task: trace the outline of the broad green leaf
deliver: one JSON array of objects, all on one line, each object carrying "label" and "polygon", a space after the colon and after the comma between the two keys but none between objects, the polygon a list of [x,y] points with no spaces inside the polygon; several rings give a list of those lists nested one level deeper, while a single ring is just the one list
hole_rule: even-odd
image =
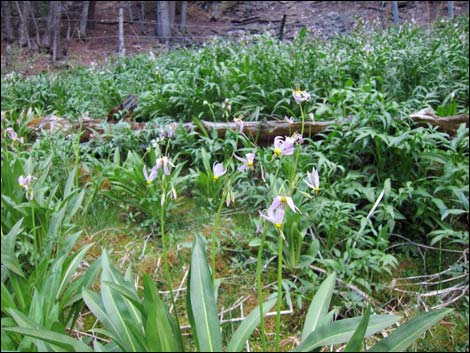
[{"label": "broad green leaf", "polygon": [[211,279],[210,271],[208,266],[206,254],[203,245],[203,241],[198,234],[196,236],[193,245],[191,264],[191,272],[189,289],[190,293],[191,308],[193,317],[195,319],[193,329],[197,334],[199,345],[198,350],[207,352],[222,351],[222,339],[220,330],[220,326]]},{"label": "broad green leaf", "polygon": [[11,308],[16,309],[16,306],[13,298],[5,285],[3,281],[1,283],[1,309],[3,313],[7,308]]},{"label": "broad green leaf", "polygon": [[78,172],[76,167],[75,166],[69,174],[64,190],[64,198],[68,198],[66,197],[69,196],[72,191],[73,186],[74,188],[75,183],[75,179],[77,172]]},{"label": "broad green leaf", "polygon": [[144,274],[144,308],[146,315],[145,333],[147,344],[149,351],[183,352],[183,344],[180,332],[178,327],[172,323],[173,319],[170,314],[166,305],[161,300],[155,284],[147,274]]},{"label": "broad green leaf", "polygon": [[[306,338],[299,346],[294,349],[295,352],[309,352],[314,349],[321,346],[345,343],[351,338],[363,317],[357,317],[355,318],[347,319],[336,321],[329,325],[319,327]],[[370,318],[368,327],[366,332],[366,336],[369,336],[390,326],[400,319],[400,316],[390,315],[375,315]]]},{"label": "broad green leaf", "polygon": [[72,260],[67,263],[67,266],[63,272],[62,280],[61,281],[56,295],[56,299],[60,298],[61,295],[65,289],[65,288],[70,282],[71,277],[75,272],[86,253],[95,243],[91,243],[84,247],[80,251],[76,253],[72,256]]},{"label": "broad green leaf", "polygon": [[5,254],[10,254],[10,255],[15,253],[16,240],[16,236],[22,231],[21,226],[23,221],[22,217],[10,230],[7,235],[3,237],[3,233],[2,232],[1,248],[2,256]]},{"label": "broad green leaf", "polygon": [[72,198],[68,204],[67,207],[67,213],[65,219],[66,223],[71,221],[71,220],[75,215],[77,211],[81,208],[85,194],[85,190],[82,190],[77,196]]},{"label": "broad green leaf", "polygon": [[332,273],[327,279],[326,278],[320,286],[312,301],[308,311],[306,317],[302,334],[301,341],[304,341],[308,335],[316,329],[320,320],[328,313],[328,310],[331,300],[336,279],[336,273]]},{"label": "broad green leaf", "polygon": [[16,274],[10,273],[9,276],[11,286],[13,290],[12,295],[15,297],[18,309],[23,312],[27,311],[31,301],[31,294],[32,290],[28,281],[22,277],[17,276]]},{"label": "broad green leaf", "polygon": [[92,263],[83,276],[66,288],[60,303],[63,308],[70,306],[82,299],[82,288],[89,288],[93,284],[101,270],[101,257],[100,257]]},{"label": "broad green leaf", "polygon": [[357,328],[344,350],[344,352],[360,352],[362,345],[366,332],[370,316],[371,305],[369,304],[361,321]]},{"label": "broad green leaf", "polygon": [[21,226],[23,221],[22,217],[10,230],[6,236],[2,237],[1,244],[1,264],[11,271],[17,274],[22,277],[24,277],[24,274],[18,260],[15,255],[16,238],[18,234],[22,231]]},{"label": "broad green leaf", "polygon": [[403,352],[427,330],[437,323],[443,318],[449,314],[453,309],[439,309],[441,310],[431,311],[421,315],[403,324],[398,328],[392,332],[392,334],[382,340],[368,350],[372,352]]},{"label": "broad green leaf", "polygon": [[115,324],[106,312],[100,296],[98,294],[91,291],[86,288],[82,288],[82,296],[85,303],[94,315],[103,325],[110,333],[118,345],[122,346],[122,344],[118,332],[119,332]]},{"label": "broad green leaf", "polygon": [[333,321],[336,310],[334,309],[329,312],[322,318],[320,320],[317,326],[318,329],[319,327],[331,324],[332,320]]},{"label": "broad green leaf", "polygon": [[142,320],[134,305],[117,291],[107,284],[108,282],[112,282],[123,285],[124,281],[121,274],[113,268],[106,251],[104,251],[102,257],[103,268],[101,278],[101,292],[102,302],[106,312],[112,322],[118,336],[124,344],[124,349],[132,351],[142,351],[143,349],[137,340],[135,340],[132,333],[128,322],[138,323],[141,328],[141,335],[144,335],[142,324]]},{"label": "broad green leaf", "polygon": [[65,334],[58,333],[50,330],[44,329],[37,329],[23,328],[18,327],[14,328],[4,328],[5,330],[13,332],[34,338],[57,346],[68,352],[92,352],[93,350],[86,344]]},{"label": "broad green leaf", "polygon": [[[244,345],[252,333],[259,324],[261,320],[260,315],[260,310],[259,305],[251,311],[251,312],[243,321],[233,335],[230,341],[228,346],[227,351],[232,352],[237,352],[241,351]],[[269,312],[276,302],[276,297],[271,299],[263,304],[263,313],[265,316],[267,312]]]},{"label": "broad green leaf", "polygon": [[1,257],[1,261],[2,267],[4,266],[5,268],[22,277],[24,277],[24,273],[23,272],[20,264],[15,256],[8,255],[6,254],[2,254]]}]

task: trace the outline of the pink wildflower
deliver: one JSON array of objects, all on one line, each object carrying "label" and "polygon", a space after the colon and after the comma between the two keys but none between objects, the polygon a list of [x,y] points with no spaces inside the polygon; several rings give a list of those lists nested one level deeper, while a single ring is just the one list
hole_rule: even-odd
[{"label": "pink wildflower", "polygon": [[237,155],[234,155],[236,159],[243,163],[242,165],[237,168],[239,169],[237,170],[242,171],[248,168],[253,168],[254,162],[255,153],[247,153],[245,158],[238,157]]}]

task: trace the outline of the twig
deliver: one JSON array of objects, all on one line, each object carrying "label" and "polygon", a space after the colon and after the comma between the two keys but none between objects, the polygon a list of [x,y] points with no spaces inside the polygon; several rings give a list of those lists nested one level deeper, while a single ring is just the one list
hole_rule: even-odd
[{"label": "twig", "polygon": [[[391,233],[390,235],[398,237],[407,241],[406,242],[414,245],[418,247],[424,248],[432,250],[442,251],[449,252],[458,253],[462,253],[462,250],[443,249],[426,245],[417,243],[399,234],[395,233]],[[400,244],[395,244],[387,248],[387,250],[392,248],[395,247],[405,244],[406,243],[398,243]]]},{"label": "twig", "polygon": [[141,257],[140,255],[140,259],[142,259],[144,257],[145,253],[146,246],[149,239],[152,234],[153,233],[149,233],[146,237],[144,241],[142,252]]},{"label": "twig", "polygon": [[465,295],[467,294],[469,287],[467,286],[465,290],[463,290],[460,294],[448,301],[430,308],[434,310],[446,307],[451,304],[458,301],[460,299]]},{"label": "twig", "polygon": [[468,285],[460,287],[458,286],[465,284],[465,282],[462,282],[458,284],[458,285],[444,289],[440,290],[436,290],[425,293],[422,293],[414,291],[403,290],[398,288],[394,288],[393,290],[403,293],[417,295],[415,296],[422,297],[427,297],[432,296],[445,295],[451,292],[458,291],[468,291],[469,286]]},{"label": "twig", "polygon": [[[111,340],[105,339],[101,337],[99,337],[93,334],[91,334],[77,330],[78,329],[73,329],[71,332],[79,336],[84,336],[91,337],[94,339],[102,341],[107,343],[111,342]],[[70,329],[69,331],[70,333]]]},{"label": "twig", "polygon": [[[178,288],[175,292],[176,292],[175,298],[175,303],[176,303],[178,296],[181,291],[186,290],[186,288],[183,288],[183,284],[186,282],[187,275],[188,277],[189,270],[185,270],[185,273],[179,287]],[[171,313],[173,309],[173,304],[172,304],[169,311]],[[184,267],[183,268],[184,270]]]}]

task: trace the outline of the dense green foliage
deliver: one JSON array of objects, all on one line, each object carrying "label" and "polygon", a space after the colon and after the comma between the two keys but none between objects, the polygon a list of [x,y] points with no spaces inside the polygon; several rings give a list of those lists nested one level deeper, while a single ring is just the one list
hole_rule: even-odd
[{"label": "dense green foliage", "polygon": [[[197,48],[178,49],[158,56],[138,56],[119,59],[102,68],[82,68],[24,78],[17,74],[2,76],[2,201],[1,212],[2,254],[2,350],[64,350],[68,351],[103,350],[139,351],[241,349],[259,324],[261,332],[253,341],[258,348],[280,348],[280,338],[301,334],[299,351],[348,342],[347,350],[360,349],[365,337],[393,324],[399,317],[372,314],[369,306],[362,318],[356,314],[368,305],[351,288],[379,299],[372,302],[375,312],[387,311],[390,305],[422,305],[436,309],[451,305],[468,314],[469,139],[467,126],[461,125],[453,136],[431,127],[416,126],[407,116],[414,111],[432,107],[441,117],[469,112],[468,17],[447,23],[437,23],[433,30],[407,26],[374,33],[357,28],[356,32],[324,43],[303,31],[293,43],[281,42],[267,35],[230,42],[215,40]],[[282,118],[286,115],[296,120],[342,120],[320,135],[302,140],[284,136],[273,146],[259,146],[239,131],[230,131],[221,139],[214,132],[196,133],[168,123],[184,121]],[[80,144],[80,136],[44,133],[33,140],[27,124],[47,112],[75,119],[86,113],[102,118],[129,93],[140,97],[135,119],[151,121],[145,132],[132,131],[125,122],[112,126],[103,121],[104,132],[99,138]],[[257,282],[257,306],[240,326],[222,325],[217,319],[226,289],[226,272],[240,277],[238,297],[244,280],[251,291]],[[417,317],[374,346],[376,350],[406,349],[430,327],[452,311],[443,308]],[[142,250],[115,261],[112,247],[118,243],[99,243],[109,250],[97,251],[97,235],[110,230],[133,246],[131,232],[141,239]],[[183,265],[190,265],[185,304],[178,303],[172,289],[183,285]],[[302,312],[303,331],[286,316],[281,328],[280,309]],[[423,276],[423,282],[411,281],[400,288],[399,278],[408,275],[403,263],[417,264],[410,274]],[[299,104],[293,98],[293,88],[298,87],[312,96]],[[275,306],[277,327],[266,325],[264,314]],[[328,312],[337,277],[342,283],[332,311]],[[140,267],[150,253],[157,259],[150,270]],[[190,322],[193,338],[181,335],[182,324]],[[395,286],[411,293],[406,300],[396,298]],[[92,329],[93,336],[72,338],[68,334]],[[423,295],[447,289],[457,296]],[[444,349],[465,349],[465,343],[454,343]],[[86,305],[93,322],[87,323],[83,309]],[[169,289],[161,298],[156,289]],[[275,339],[263,334],[275,330]],[[324,280],[322,273],[335,273]]]},{"label": "dense green foliage", "polygon": [[[292,106],[291,89],[296,85],[309,90],[313,97],[312,104],[307,108],[319,119],[336,118],[359,112],[365,104],[372,109],[376,101],[396,102],[408,109],[418,109],[429,104],[435,108],[444,103],[457,102],[459,110],[468,107],[468,49],[468,17],[457,22],[438,24],[434,30],[409,26],[393,28],[385,32],[365,32],[358,27],[357,32],[328,42],[313,39],[304,32],[292,43],[280,42],[269,36],[256,37],[235,42],[229,42],[216,39],[200,48],[180,49],[155,58],[144,56],[120,59],[103,68],[79,68],[51,75],[47,73],[24,79],[15,75],[2,82],[2,110],[34,108],[44,113],[56,112],[59,116],[77,117],[87,112],[93,117],[103,117],[128,94],[136,94],[140,99],[139,117],[145,120],[166,116],[179,121],[190,121],[193,116],[211,118],[211,112],[207,102],[217,106],[227,98],[232,101],[232,111],[235,116],[242,115],[248,120],[257,120],[270,115],[284,116],[299,112]],[[368,92],[363,101],[356,98],[356,90]],[[223,115],[218,110],[215,119],[222,119]]]}]

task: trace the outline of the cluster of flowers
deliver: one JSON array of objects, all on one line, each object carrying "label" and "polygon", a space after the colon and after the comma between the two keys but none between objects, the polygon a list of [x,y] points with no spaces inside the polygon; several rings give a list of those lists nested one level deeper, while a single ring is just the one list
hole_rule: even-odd
[{"label": "cluster of flowers", "polygon": [[[277,229],[281,229],[282,225],[284,221],[286,204],[294,213],[300,213],[299,209],[294,203],[292,197],[285,195],[279,195],[274,197],[270,206],[267,210],[265,214],[259,211],[261,217],[273,224]],[[314,166],[312,172],[307,172],[307,179],[303,180],[306,185],[313,190],[316,195],[320,189],[320,181],[318,171]]]},{"label": "cluster of flowers", "polygon": [[[280,229],[284,220],[286,204],[294,213],[301,212],[298,208],[291,197],[284,195],[274,197],[270,206],[267,210],[267,214],[263,214],[260,210],[260,216],[273,224],[278,229]],[[276,136],[274,143],[274,156],[284,155],[288,156],[294,154],[294,144],[301,140],[300,135],[295,135],[291,137]],[[307,177],[304,181],[305,184],[317,194],[320,189],[320,180],[318,171],[314,166],[312,172],[307,172]],[[249,168],[253,168],[254,164],[255,153],[247,153],[243,159],[235,154],[235,158],[242,162],[242,165],[238,167],[238,171],[243,171]],[[214,162],[213,167],[213,178],[216,182],[218,178],[226,174],[227,169],[224,169],[223,163]]]},{"label": "cluster of flowers", "polygon": [[[273,198],[273,200],[265,215],[260,210],[260,216],[273,224],[277,229],[281,229],[284,220],[286,204],[294,213],[300,212],[299,208],[295,205],[292,197],[285,195],[280,195]],[[276,136],[274,140],[273,152],[275,157],[282,156],[289,156],[294,154],[296,144],[303,144],[303,136],[295,132],[293,136]],[[156,178],[158,174],[158,170],[162,168],[165,175],[170,175],[169,166],[176,167],[171,162],[168,157],[163,156],[157,160],[156,165],[148,173],[147,168],[144,164],[143,173],[147,184],[150,185]],[[319,192],[320,188],[320,184],[318,171],[314,167],[312,172],[307,172],[307,178],[304,182],[315,194]],[[234,155],[235,158],[242,163],[237,170],[242,171],[254,168],[255,153],[246,153],[245,158]],[[226,174],[227,170],[222,163],[215,161],[212,167],[213,179],[214,183],[222,176]],[[292,94],[297,104],[311,100],[310,93],[301,90],[297,87]],[[244,123],[241,118],[235,118],[234,122],[239,133],[243,133]],[[176,129],[176,124],[172,124],[168,130],[161,134],[172,137]],[[230,110],[231,105],[229,100],[225,100],[223,104],[224,109]],[[287,119],[287,121],[293,122],[293,118]]]}]

